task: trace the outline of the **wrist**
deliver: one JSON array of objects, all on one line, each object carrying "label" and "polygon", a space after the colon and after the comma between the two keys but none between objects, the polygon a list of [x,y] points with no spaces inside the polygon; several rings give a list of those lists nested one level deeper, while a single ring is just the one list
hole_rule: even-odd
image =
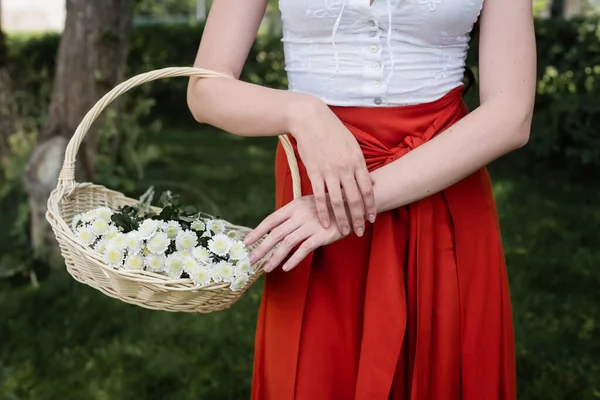
[{"label": "wrist", "polygon": [[309,94],[296,92],[290,92],[290,99],[286,104],[284,109],[285,131],[291,134],[297,141],[302,135],[301,133],[305,131],[303,128],[306,124],[308,118],[322,112],[323,109],[327,107],[324,102],[317,97]]}]

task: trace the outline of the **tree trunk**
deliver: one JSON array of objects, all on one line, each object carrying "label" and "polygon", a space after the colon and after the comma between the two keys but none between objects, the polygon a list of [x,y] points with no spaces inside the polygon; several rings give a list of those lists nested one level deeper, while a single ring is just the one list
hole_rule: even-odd
[{"label": "tree trunk", "polygon": [[[15,132],[17,121],[16,106],[12,84],[8,70],[8,59],[5,36],[0,25],[0,183],[2,180],[5,162],[10,153],[9,142],[9,137]],[[0,14],[0,22],[1,20],[1,12]]]},{"label": "tree trunk", "polygon": [[[101,96],[123,80],[125,66],[133,14],[133,0],[66,0],[67,16],[58,51],[56,71],[47,124],[41,134],[30,158],[27,172],[26,181],[30,196],[32,244],[36,257],[45,259],[54,240],[48,225],[45,220],[46,203],[50,193],[56,186],[67,143],[85,114]],[[78,163],[78,180],[93,180],[93,165],[98,143],[97,132],[91,129],[79,152]]]}]

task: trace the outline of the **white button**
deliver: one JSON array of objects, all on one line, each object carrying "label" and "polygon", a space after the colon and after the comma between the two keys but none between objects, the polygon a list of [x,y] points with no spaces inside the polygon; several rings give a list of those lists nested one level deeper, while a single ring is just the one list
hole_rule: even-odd
[{"label": "white button", "polygon": [[372,37],[373,37],[377,35],[377,31],[371,31],[370,33],[369,31],[369,36]]},{"label": "white button", "polygon": [[370,51],[373,53],[377,53],[378,50],[378,46],[374,45],[370,46]]},{"label": "white button", "polygon": [[369,20],[368,23],[371,27],[375,27],[376,25],[375,21],[373,20]]},{"label": "white button", "polygon": [[383,104],[382,103],[382,99],[378,97],[374,99],[374,104],[379,105]]},{"label": "white button", "polygon": [[379,63],[375,63],[374,65],[373,63],[373,67],[375,70],[379,70],[381,66]]},{"label": "white button", "polygon": [[374,81],[373,84],[375,87],[379,87],[380,85],[380,81]]}]

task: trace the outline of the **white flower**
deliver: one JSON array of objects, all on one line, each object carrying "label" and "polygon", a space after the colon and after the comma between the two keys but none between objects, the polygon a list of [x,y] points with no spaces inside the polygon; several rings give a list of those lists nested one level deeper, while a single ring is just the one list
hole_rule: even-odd
[{"label": "white flower", "polygon": [[79,227],[77,231],[77,237],[80,241],[82,243],[87,246],[91,245],[95,240],[96,239],[96,235],[94,234],[93,229],[89,226],[86,225]]},{"label": "white flower", "polygon": [[231,246],[229,250],[229,254],[232,259],[235,260],[239,260],[247,257],[248,255],[247,249],[243,242],[239,241],[235,241]]},{"label": "white flower", "polygon": [[209,284],[211,282],[212,278],[210,271],[207,268],[203,267],[197,267],[197,268],[190,273],[191,272],[187,272],[192,280],[196,285],[201,286],[205,286]]},{"label": "white flower", "polygon": [[244,288],[248,282],[248,278],[249,279],[247,275],[242,275],[240,276],[235,278],[231,284],[229,288],[233,291],[238,291]]},{"label": "white flower", "polygon": [[79,215],[75,215],[72,221],[71,227],[72,227],[73,232],[77,231],[78,225],[82,220],[83,216],[82,214],[77,214]]},{"label": "white flower", "polygon": [[199,268],[199,266],[196,260],[192,257],[183,255],[183,263],[182,267],[184,271],[190,275],[197,269]]},{"label": "white flower", "polygon": [[127,247],[130,253],[132,254],[136,254],[140,252],[143,244],[139,234],[137,231],[132,231],[127,234]]},{"label": "white flower", "polygon": [[150,271],[155,272],[162,272],[164,269],[166,258],[167,257],[163,254],[150,254],[146,256],[145,260],[145,264]]},{"label": "white flower", "polygon": [[172,239],[176,238],[181,229],[181,225],[176,221],[168,221],[164,227],[165,228],[162,228],[167,234],[170,239]]},{"label": "white flower", "polygon": [[149,238],[155,233],[158,228],[158,221],[149,219],[145,219],[139,227],[138,230],[141,239],[145,239],[144,240]]},{"label": "white flower", "polygon": [[224,282],[230,282],[233,280],[234,276],[234,266],[230,263],[225,261],[221,261],[215,265],[215,272],[220,280]]},{"label": "white flower", "polygon": [[129,255],[125,260],[125,261],[124,265],[126,269],[131,270],[142,270],[144,266],[144,259],[141,255],[135,254],[133,255]]},{"label": "white flower", "polygon": [[247,275],[253,273],[253,267],[248,259],[244,259],[237,262],[235,268],[236,266],[236,276],[243,275]]},{"label": "white flower", "polygon": [[195,247],[192,251],[192,256],[199,262],[204,264],[210,262],[210,255],[209,251],[205,247],[199,246],[200,247]]},{"label": "white flower", "polygon": [[99,253],[104,254],[106,250],[106,247],[109,242],[109,240],[105,238],[103,238],[95,244],[94,249]]},{"label": "white flower", "polygon": [[216,234],[208,243],[208,247],[211,252],[219,256],[225,256],[228,252],[231,247],[232,243],[231,239],[227,236],[223,234]]},{"label": "white flower", "polygon": [[114,245],[111,241],[106,247],[104,255],[104,259],[106,263],[110,266],[114,268],[121,266],[124,256],[124,250]]},{"label": "white flower", "polygon": [[96,219],[97,215],[97,211],[94,209],[95,210],[91,210],[83,214],[82,220],[85,222],[90,222]]},{"label": "white flower", "polygon": [[158,231],[147,241],[147,247],[152,253],[157,254],[161,254],[165,252],[168,248],[171,242],[166,233]]},{"label": "white flower", "polygon": [[118,228],[116,226],[112,225],[111,225],[104,237],[108,239],[112,239],[116,237],[119,233],[120,232]]},{"label": "white flower", "polygon": [[236,240],[238,237],[237,231],[231,230],[227,232],[227,236],[233,240]]},{"label": "white flower", "polygon": [[212,219],[207,222],[207,228],[214,233],[217,234],[223,233],[225,230],[225,226],[223,222],[223,221]]},{"label": "white flower", "polygon": [[96,218],[101,219],[107,222],[111,222],[111,216],[113,215],[113,211],[110,208],[106,207],[99,207],[101,208],[96,209]]},{"label": "white flower", "polygon": [[99,218],[95,220],[91,224],[93,232],[97,235],[104,235],[109,231],[110,227],[109,223],[106,220]]},{"label": "white flower", "polygon": [[196,232],[191,231],[188,230],[184,231],[180,231],[177,235],[176,240],[176,246],[177,250],[181,251],[190,250],[196,246],[198,241]]},{"label": "white flower", "polygon": [[180,278],[183,268],[184,261],[184,257],[180,254],[176,252],[171,254],[166,258],[164,270],[170,278]]},{"label": "white flower", "polygon": [[120,249],[124,250],[127,248],[128,244],[128,237],[126,234],[122,233],[119,232],[115,237],[111,239],[111,244],[112,244]]},{"label": "white flower", "polygon": [[206,228],[206,226],[204,222],[200,220],[196,220],[191,223],[191,229],[195,231],[204,231]]}]

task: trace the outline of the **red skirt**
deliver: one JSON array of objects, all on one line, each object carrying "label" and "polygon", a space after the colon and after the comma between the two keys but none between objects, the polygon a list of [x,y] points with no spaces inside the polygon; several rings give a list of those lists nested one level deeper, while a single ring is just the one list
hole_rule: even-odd
[{"label": "red skirt", "polygon": [[[509,290],[495,203],[487,171],[482,169],[447,189],[402,208],[380,214],[373,225],[369,224],[363,238],[352,235],[314,252],[290,273],[278,269],[267,276],[257,325],[252,399],[365,400],[405,399],[418,400],[481,400],[512,399],[516,398],[513,330]],[[447,128],[467,114],[460,87],[435,102],[415,106],[384,108],[331,107],[357,139],[371,171],[395,160]],[[291,175],[281,145],[276,158],[277,208],[293,200]],[[302,193],[311,194],[311,186],[305,168],[301,165]]]}]

